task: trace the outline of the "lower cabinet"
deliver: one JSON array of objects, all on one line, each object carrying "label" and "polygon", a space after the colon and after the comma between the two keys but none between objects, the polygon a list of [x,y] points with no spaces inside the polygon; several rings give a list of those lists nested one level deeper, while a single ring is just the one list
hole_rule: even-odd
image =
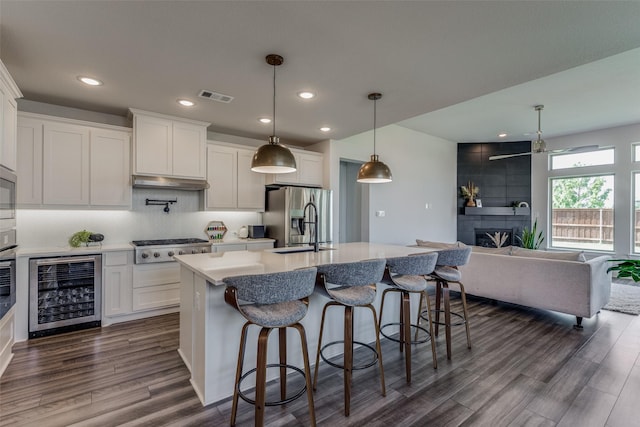
[{"label": "lower cabinet", "polygon": [[135,265],[133,272],[133,295],[132,308],[134,312],[169,307],[174,306],[178,306],[180,302],[180,265],[176,262],[168,262],[164,263]]},{"label": "lower cabinet", "polygon": [[212,252],[218,253],[223,252],[236,251],[253,250],[257,250],[272,249],[274,246],[274,240],[261,240],[257,241],[227,243],[213,244],[212,247]]},{"label": "lower cabinet", "polygon": [[176,262],[172,262],[149,264],[133,264],[134,252],[126,251],[107,252],[103,253],[103,315],[102,322],[104,326],[114,323],[154,316],[178,311],[180,300],[180,265]]}]

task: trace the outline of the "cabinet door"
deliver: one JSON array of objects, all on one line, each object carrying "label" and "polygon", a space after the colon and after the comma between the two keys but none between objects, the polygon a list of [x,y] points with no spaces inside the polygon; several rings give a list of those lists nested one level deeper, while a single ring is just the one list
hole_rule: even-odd
[{"label": "cabinet door", "polygon": [[116,266],[104,267],[104,274],[103,284],[104,292],[104,310],[103,312],[105,316],[115,316],[128,314],[132,312],[132,268],[129,264]]},{"label": "cabinet door", "polygon": [[1,93],[3,88],[0,88],[0,97],[5,99],[2,101],[3,117],[1,126],[3,126],[3,131],[0,137],[2,142],[0,144],[2,149],[0,155],[0,163],[4,166],[14,171],[17,169],[17,152],[16,139],[17,117],[17,106],[16,101],[7,94]]},{"label": "cabinet door", "polygon": [[213,145],[207,146],[207,180],[210,186],[206,193],[206,207],[209,209],[221,209],[226,208],[235,209],[237,205],[237,150],[229,147]]},{"label": "cabinet door", "polygon": [[18,120],[17,137],[17,177],[19,184],[17,187],[17,202],[18,206],[42,205],[42,176],[43,170],[42,147],[42,141],[43,123],[40,121],[22,117]]},{"label": "cabinet door", "polygon": [[238,150],[237,155],[237,207],[243,209],[252,209],[264,211],[265,207],[265,174],[263,174],[251,171],[251,164],[254,152],[250,150]]},{"label": "cabinet door", "polygon": [[134,146],[135,166],[134,170],[136,174],[151,174],[168,176],[172,175],[172,140],[173,136],[172,125],[172,121],[160,118],[136,115],[134,121]]},{"label": "cabinet door", "polygon": [[55,205],[89,205],[89,130],[85,127],[63,124],[45,123],[43,130],[43,203]]},{"label": "cabinet door", "polygon": [[274,247],[274,243],[275,242],[272,241],[268,242],[253,242],[247,243],[247,250],[258,250],[271,249]]},{"label": "cabinet door", "polygon": [[187,123],[173,122],[173,165],[172,174],[175,176],[193,178],[206,178],[206,127]]},{"label": "cabinet door", "polygon": [[90,151],[90,201],[92,205],[115,206],[131,206],[130,168],[129,158],[130,148],[130,138],[127,133],[97,129],[91,130]]},{"label": "cabinet door", "polygon": [[322,155],[315,154],[299,153],[296,158],[298,169],[298,182],[301,184],[305,184],[319,186],[323,186],[323,159]]},{"label": "cabinet door", "polygon": [[237,251],[243,251],[247,249],[247,244],[243,243],[235,243],[231,244],[213,245],[212,250],[216,253],[226,252]]}]

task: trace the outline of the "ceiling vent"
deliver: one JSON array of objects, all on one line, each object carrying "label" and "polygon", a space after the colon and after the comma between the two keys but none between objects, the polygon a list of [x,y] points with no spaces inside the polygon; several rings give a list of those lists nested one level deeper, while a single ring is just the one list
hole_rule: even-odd
[{"label": "ceiling vent", "polygon": [[201,91],[198,96],[202,98],[211,100],[223,103],[230,103],[234,98],[234,97],[227,95],[208,90],[201,90]]}]

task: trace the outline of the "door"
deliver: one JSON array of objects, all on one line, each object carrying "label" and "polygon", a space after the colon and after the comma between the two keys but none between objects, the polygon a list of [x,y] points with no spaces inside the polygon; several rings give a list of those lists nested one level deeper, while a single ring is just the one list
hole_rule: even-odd
[{"label": "door", "polygon": [[368,212],[369,207],[368,198],[368,192],[369,188],[368,184],[357,183],[357,176],[362,163],[346,160],[340,160],[340,182],[339,205],[339,242],[342,243],[364,241],[369,241],[369,229]]}]

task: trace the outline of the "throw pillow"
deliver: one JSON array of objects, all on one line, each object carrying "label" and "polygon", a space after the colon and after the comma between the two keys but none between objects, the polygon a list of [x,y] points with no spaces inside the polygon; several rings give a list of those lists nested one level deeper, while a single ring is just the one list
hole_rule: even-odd
[{"label": "throw pillow", "polygon": [[535,250],[518,247],[514,246],[511,251],[511,255],[515,256],[540,258],[573,261],[585,262],[586,260],[583,252],[552,252],[539,250]]},{"label": "throw pillow", "polygon": [[448,249],[462,247],[467,246],[463,243],[458,241],[454,243],[436,242],[427,241],[416,239],[416,242],[418,246],[428,247],[438,249]]},{"label": "throw pillow", "polygon": [[506,246],[498,248],[494,247],[493,247],[472,246],[472,252],[475,253],[485,253],[490,254],[507,255],[511,255],[512,247],[513,246]]}]

